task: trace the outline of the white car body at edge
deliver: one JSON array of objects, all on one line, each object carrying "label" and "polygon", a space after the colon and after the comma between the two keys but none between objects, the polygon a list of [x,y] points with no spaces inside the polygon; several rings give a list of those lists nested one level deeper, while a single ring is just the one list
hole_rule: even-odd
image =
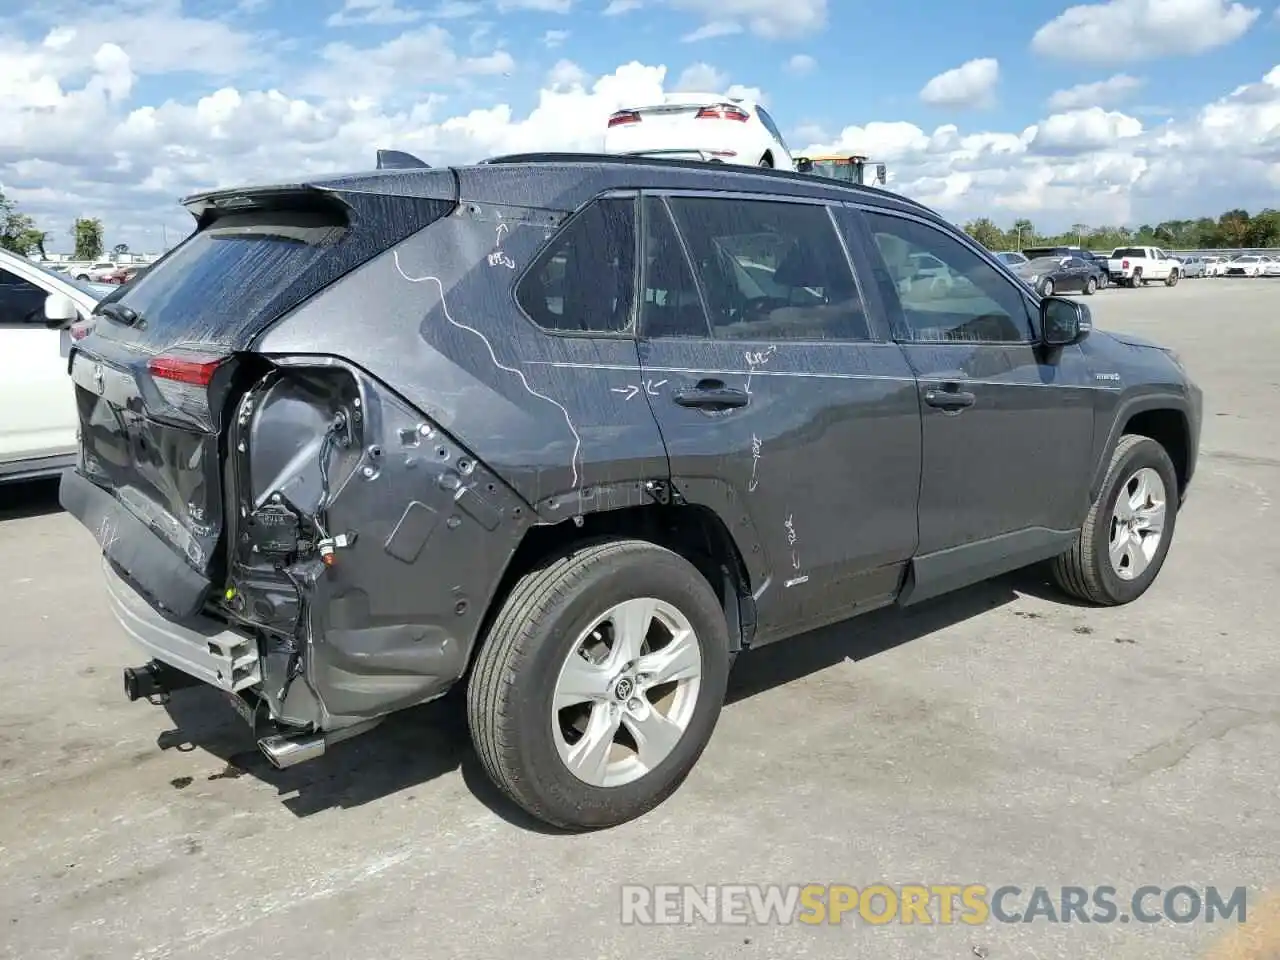
[{"label": "white car body at edge", "polygon": [[[74,461],[77,444],[78,417],[73,384],[66,368],[71,341],[69,323],[59,328],[50,326],[44,314],[44,301],[30,286],[37,288],[45,296],[59,293],[70,301],[80,319],[87,319],[98,301],[115,287],[81,283],[47,270],[27,258],[0,250],[0,481],[54,475]],[[37,314],[16,315],[34,305],[38,308]],[[6,308],[5,304],[23,303],[21,310]]]},{"label": "white car body at edge", "polygon": [[665,96],[662,103],[634,105],[617,111],[611,116],[604,137],[604,152],[610,154],[636,154],[677,159],[693,159],[751,166],[769,165],[779,169],[794,170],[794,159],[777,126],[764,107],[752,101],[714,93],[673,93]]}]

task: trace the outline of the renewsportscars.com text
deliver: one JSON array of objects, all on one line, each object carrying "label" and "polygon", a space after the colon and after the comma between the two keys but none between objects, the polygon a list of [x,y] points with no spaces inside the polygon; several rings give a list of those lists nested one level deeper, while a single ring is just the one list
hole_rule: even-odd
[{"label": "renewsportscars.com text", "polygon": [[1246,888],[1141,885],[1126,894],[1109,885],[1060,887],[968,884],[873,885],[861,888],[836,884],[779,885],[699,885],[622,886],[622,924],[650,925],[733,924],[765,925],[790,924],[955,924],[980,925],[990,923],[1188,923],[1232,921],[1242,923],[1246,918]]}]

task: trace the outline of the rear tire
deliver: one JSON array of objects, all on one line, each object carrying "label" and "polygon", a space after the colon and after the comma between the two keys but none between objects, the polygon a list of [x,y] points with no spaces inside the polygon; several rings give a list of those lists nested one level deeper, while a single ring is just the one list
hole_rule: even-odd
[{"label": "rear tire", "polygon": [[[1095,605],[1112,606],[1127,604],[1141,596],[1155,580],[1169,551],[1175,529],[1178,505],[1177,473],[1165,449],[1153,439],[1137,435],[1124,435],[1113,452],[1106,479],[1083,524],[1076,544],[1051,562],[1051,576],[1065,593]],[[1140,492],[1135,484],[1142,479],[1150,496],[1141,498],[1144,505],[1136,512],[1131,505]],[[1158,538],[1152,543],[1151,521],[1158,522]],[[1130,514],[1130,530],[1117,514]],[[1148,499],[1164,509],[1145,506]]]},{"label": "rear tire", "polygon": [[1096,278],[1090,277],[1085,286],[1084,293],[1087,295],[1093,295],[1099,287]]},{"label": "rear tire", "polygon": [[1136,288],[1145,282],[1142,276],[1141,270],[1136,270],[1130,279],[1129,284],[1131,288]]},{"label": "rear tire", "polygon": [[[644,815],[666,800],[685,780],[712,736],[723,703],[730,664],[728,628],[721,603],[703,575],[681,555],[643,540],[619,540],[581,544],[527,573],[510,592],[478,652],[468,686],[468,720],[475,748],[487,773],[500,790],[533,817],[561,829],[579,831],[611,827]],[[664,681],[662,652],[679,637],[683,637],[676,679]],[[644,623],[648,630],[626,627]]]}]

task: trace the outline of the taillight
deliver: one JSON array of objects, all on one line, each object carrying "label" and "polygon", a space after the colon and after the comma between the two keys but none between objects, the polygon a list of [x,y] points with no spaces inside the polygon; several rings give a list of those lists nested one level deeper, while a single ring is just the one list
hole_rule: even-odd
[{"label": "taillight", "polygon": [[76,321],[68,329],[69,336],[74,341],[82,340],[92,332],[96,322],[92,319]]},{"label": "taillight", "polygon": [[153,377],[178,383],[203,387],[207,387],[225,357],[205,358],[191,358],[168,355],[161,355],[148,360],[148,371]]},{"label": "taillight", "polygon": [[1128,269],[1130,265],[1128,258],[1127,259],[1122,260],[1122,270]]},{"label": "taillight", "polygon": [[220,355],[193,353],[164,354],[151,358],[146,365],[158,393],[171,408],[184,414],[206,429],[212,429],[213,419],[208,388],[218,369],[228,358]]},{"label": "taillight", "polygon": [[730,104],[718,104],[702,108],[697,115],[697,119],[716,119],[731,120],[741,122],[747,122],[750,118],[749,114],[737,106]]},{"label": "taillight", "polygon": [[613,113],[609,119],[608,124],[610,128],[617,126],[641,122],[641,117],[639,113],[635,111],[628,111],[624,110]]}]

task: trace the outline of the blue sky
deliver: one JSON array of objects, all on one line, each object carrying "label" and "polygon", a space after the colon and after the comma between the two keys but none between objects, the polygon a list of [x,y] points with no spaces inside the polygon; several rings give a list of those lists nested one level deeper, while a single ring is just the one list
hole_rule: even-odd
[{"label": "blue sky", "polygon": [[992,6],[921,0],[895,7],[856,0],[344,0],[113,0],[48,0],[20,8],[0,5],[0,189],[38,216],[63,223],[79,213],[103,216],[110,231],[151,244],[159,221],[180,232],[187,224],[174,200],[194,188],[364,165],[378,146],[409,148],[435,162],[459,162],[510,149],[590,149],[610,109],[690,83],[758,89],[795,148],[834,146],[866,152],[890,163],[891,184],[958,219],[984,214],[1004,223],[1024,214],[1044,223],[1129,223],[1276,203],[1280,192],[1280,13],[1275,0],[1114,0],[1082,4],[1037,0]]}]

